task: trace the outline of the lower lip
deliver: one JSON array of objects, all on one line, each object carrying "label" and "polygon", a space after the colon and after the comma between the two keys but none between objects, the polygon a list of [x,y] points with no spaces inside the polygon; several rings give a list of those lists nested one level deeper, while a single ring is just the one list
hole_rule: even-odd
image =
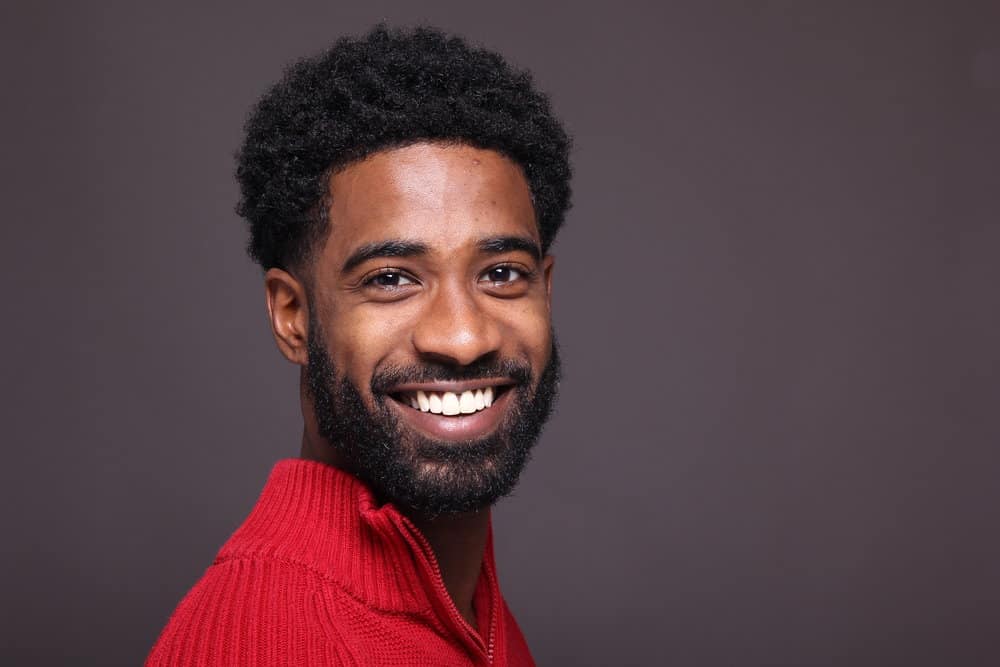
[{"label": "lower lip", "polygon": [[491,406],[475,413],[447,416],[421,411],[405,405],[390,397],[389,402],[405,422],[414,429],[432,438],[440,440],[463,441],[478,439],[489,435],[495,431],[506,412],[515,390],[512,386],[497,398]]}]

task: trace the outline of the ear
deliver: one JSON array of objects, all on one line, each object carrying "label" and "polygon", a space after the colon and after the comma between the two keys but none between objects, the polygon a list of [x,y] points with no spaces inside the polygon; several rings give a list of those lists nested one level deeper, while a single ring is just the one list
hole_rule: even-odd
[{"label": "ear", "polygon": [[544,257],[543,262],[543,272],[545,283],[547,306],[551,312],[551,309],[552,275],[553,273],[555,257],[550,254]]},{"label": "ear", "polygon": [[288,272],[277,268],[272,268],[265,273],[265,294],[269,320],[276,343],[283,356],[291,362],[303,366],[307,365],[308,357],[307,345],[309,316],[308,309],[308,301],[304,285]]}]

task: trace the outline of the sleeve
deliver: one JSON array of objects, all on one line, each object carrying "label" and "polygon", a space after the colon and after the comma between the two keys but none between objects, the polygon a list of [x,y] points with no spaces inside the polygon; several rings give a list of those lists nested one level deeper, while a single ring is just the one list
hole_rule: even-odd
[{"label": "sleeve", "polygon": [[336,654],[319,629],[315,611],[316,575],[304,567],[278,562],[246,560],[227,560],[212,566],[178,605],[147,659],[146,667],[257,665],[278,666],[286,665],[339,664]]}]

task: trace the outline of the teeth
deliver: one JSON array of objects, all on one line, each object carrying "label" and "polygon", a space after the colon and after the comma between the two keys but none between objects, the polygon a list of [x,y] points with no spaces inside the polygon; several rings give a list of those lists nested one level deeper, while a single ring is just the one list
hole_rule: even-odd
[{"label": "teeth", "polygon": [[460,414],[461,411],[458,397],[452,392],[444,392],[442,399],[442,414],[449,416]]},{"label": "teeth", "polygon": [[455,392],[427,392],[420,390],[402,398],[413,408],[420,411],[451,416],[462,414],[472,414],[492,405],[494,392],[492,387],[481,389],[464,391],[459,394]]}]

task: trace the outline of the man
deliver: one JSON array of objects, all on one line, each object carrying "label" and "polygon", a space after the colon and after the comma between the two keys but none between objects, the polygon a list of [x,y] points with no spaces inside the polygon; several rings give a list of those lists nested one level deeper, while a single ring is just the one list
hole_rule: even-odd
[{"label": "man", "polygon": [[553,260],[548,251],[569,205],[568,139],[544,96],[533,88],[528,74],[512,68],[500,57],[433,30],[393,31],[379,26],[362,39],[342,39],[321,56],[299,62],[262,98],[248,122],[237,171],[242,193],[239,211],[251,225],[250,255],[264,268],[267,309],[276,342],[285,358],[302,367],[300,389],[304,420],[301,459],[278,462],[252,514],[225,545],[202,579],[181,602],[148,658],[148,664],[373,665],[532,665],[522,634],[499,593],[493,558],[489,507],[513,488],[555,399],[559,366],[549,315]]}]

